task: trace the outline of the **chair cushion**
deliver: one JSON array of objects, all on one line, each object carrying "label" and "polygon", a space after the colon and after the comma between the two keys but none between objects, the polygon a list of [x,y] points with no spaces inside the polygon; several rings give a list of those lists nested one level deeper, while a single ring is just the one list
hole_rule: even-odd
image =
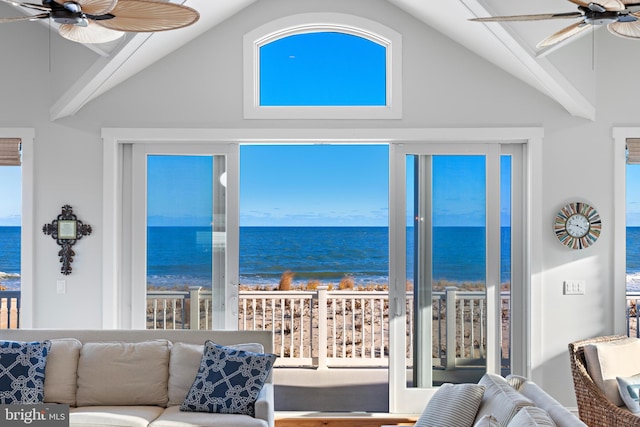
[{"label": "chair cushion", "polygon": [[254,416],[254,405],[260,391],[271,372],[276,356],[272,354],[254,353],[218,345],[208,340],[205,344],[199,370],[186,398],[180,406],[180,410],[185,411],[226,413],[239,414]]},{"label": "chair cushion", "polygon": [[44,398],[44,390],[45,372],[48,353],[51,347],[51,341],[34,342],[0,341],[0,404],[33,404],[42,403]]},{"label": "chair cushion", "polygon": [[51,339],[51,348],[48,355],[45,372],[44,393],[44,402],[49,403],[67,404],[74,407],[76,403],[77,375],[77,370],[80,351],[82,345],[79,340],[72,338],[63,338],[61,339]]},{"label": "chair cushion", "polygon": [[556,427],[556,425],[549,415],[543,409],[536,407],[522,407],[507,425],[507,427],[537,427],[539,426]]},{"label": "chair cushion", "polygon": [[150,427],[192,427],[197,426],[220,427],[269,427],[265,420],[252,417],[248,415],[229,414],[196,412],[183,412],[179,410],[179,406],[170,406],[159,417],[150,424]]},{"label": "chair cushion", "polygon": [[[167,393],[169,370],[170,342],[166,340],[156,340],[135,343],[115,342],[105,342],[83,343],[78,364],[78,386],[76,396],[77,406],[120,405],[141,405],[166,406],[168,399]],[[130,380],[135,377],[135,381]]]},{"label": "chair cushion", "polygon": [[154,420],[162,414],[163,408],[156,406],[87,406],[85,407],[71,408],[69,416],[70,427],[78,426],[87,427],[111,427],[121,427],[125,426],[130,427],[146,427]]},{"label": "chair cushion", "polygon": [[620,395],[626,406],[632,413],[640,413],[640,374],[629,377],[618,377],[616,378],[618,385]]},{"label": "chair cushion", "polygon": [[513,388],[504,377],[495,374],[485,373],[478,383],[486,387],[482,401],[476,419],[480,419],[483,415],[492,414],[502,426],[507,426],[510,421],[521,408],[531,406],[535,406],[533,402]]},{"label": "chair cushion", "polygon": [[[199,369],[204,350],[204,344],[192,344],[180,342],[175,342],[171,348],[169,369],[168,392],[168,406],[180,405],[185,399],[195,379]],[[227,347],[251,352],[260,353],[264,353],[264,347],[258,343],[246,343],[242,344],[230,345]]]},{"label": "chair cushion", "polygon": [[474,384],[458,384],[444,383],[436,392],[429,401],[421,415],[416,422],[415,427],[436,427],[443,426],[472,427],[485,390],[485,386]]},{"label": "chair cushion", "polygon": [[639,365],[637,360],[640,360],[640,340],[635,338],[612,341],[586,345],[584,348],[585,357],[587,364],[587,370],[594,382],[603,392],[608,399],[616,405],[619,406],[625,405],[618,390],[618,385],[616,377],[628,377],[637,374]]}]

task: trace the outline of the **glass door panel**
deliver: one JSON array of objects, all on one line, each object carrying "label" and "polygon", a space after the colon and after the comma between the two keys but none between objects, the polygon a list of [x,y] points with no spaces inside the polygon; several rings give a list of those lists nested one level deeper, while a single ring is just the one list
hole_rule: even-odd
[{"label": "glass door panel", "polygon": [[391,246],[399,248],[390,254],[392,291],[396,310],[391,321],[392,345],[390,360],[390,404],[392,412],[420,412],[426,399],[443,383],[477,382],[485,372],[509,373],[511,368],[511,305],[512,250],[513,162],[508,150],[497,144],[451,145],[425,144],[412,147],[394,146],[392,158],[396,178],[393,182],[391,225]]},{"label": "glass door panel", "polygon": [[134,306],[145,306],[146,319],[134,316],[136,324],[153,329],[218,329],[233,328],[237,323],[237,282],[228,278],[237,276],[237,256],[230,256],[229,244],[237,241],[237,219],[233,228],[229,224],[227,190],[229,172],[227,166],[228,158],[227,154],[203,154],[209,150],[202,148],[189,150],[185,147],[175,150],[141,144],[134,148],[134,163],[147,173],[134,173],[134,194],[145,195],[133,200],[133,284]]},{"label": "glass door panel", "polygon": [[432,387],[447,382],[476,382],[485,371],[486,335],[486,259],[485,255],[486,243],[486,165],[483,156],[419,155],[406,155],[407,199],[407,306],[412,312],[412,321],[406,322],[414,328],[405,332],[413,350],[407,361],[407,384],[412,387]]}]

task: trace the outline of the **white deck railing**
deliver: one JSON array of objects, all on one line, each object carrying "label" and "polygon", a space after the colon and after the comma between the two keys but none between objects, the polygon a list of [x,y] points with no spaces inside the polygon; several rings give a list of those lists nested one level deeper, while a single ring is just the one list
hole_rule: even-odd
[{"label": "white deck railing", "polygon": [[[326,367],[357,366],[388,366],[388,327],[389,299],[387,291],[330,291],[324,286],[315,291],[239,291],[238,330],[272,330],[274,334],[274,349],[279,356],[277,364],[281,366],[307,366]],[[484,292],[459,291],[456,287],[449,287],[444,291],[433,293],[433,365],[449,369],[462,362],[466,364],[473,360],[483,360],[486,352],[485,322],[486,304]],[[148,292],[148,327],[156,329],[171,328],[208,329],[211,317],[211,291],[195,287],[186,292]],[[413,292],[406,292],[406,350],[407,366],[412,366],[413,350]],[[502,295],[503,313],[508,329],[509,293]],[[509,359],[509,348],[503,348],[503,359]],[[446,306],[456,306],[455,310],[447,312]],[[196,324],[189,319],[200,319]]]},{"label": "white deck railing", "polygon": [[[282,366],[387,366],[388,344],[388,293],[381,291],[317,291],[240,291],[238,329],[270,329],[274,331],[274,349],[281,356],[277,362]],[[484,292],[459,291],[454,287],[433,294],[433,366],[450,367],[468,359],[484,359],[486,342],[484,323],[486,304]],[[211,292],[198,287],[185,291],[148,291],[147,296],[147,327],[151,329],[206,329],[211,323]],[[0,291],[0,329],[19,328],[21,298],[20,291]],[[628,292],[626,298],[627,335],[640,337],[640,292]],[[406,348],[407,366],[412,366],[413,292],[407,292],[407,343]],[[502,293],[502,315],[503,327],[509,328],[509,293]],[[504,346],[502,358],[509,359],[509,348]],[[456,303],[456,311],[447,313],[446,307]],[[196,325],[189,319],[199,319]],[[327,352],[319,352],[319,348],[325,348]],[[455,347],[455,353],[446,351]],[[502,330],[507,335],[509,330]]]},{"label": "white deck railing", "polygon": [[20,313],[21,295],[20,291],[0,291],[0,329],[15,329],[20,327],[19,321],[20,317]]}]

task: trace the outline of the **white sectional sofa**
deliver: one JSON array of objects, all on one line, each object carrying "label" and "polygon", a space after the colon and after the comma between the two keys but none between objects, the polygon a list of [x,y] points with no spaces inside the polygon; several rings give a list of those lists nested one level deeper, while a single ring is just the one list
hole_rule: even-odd
[{"label": "white sectional sofa", "polygon": [[271,331],[203,331],[181,330],[65,330],[22,329],[20,330],[0,330],[0,340],[27,342],[50,340],[51,344],[46,360],[44,384],[44,402],[70,405],[70,427],[192,427],[196,426],[245,427],[274,427],[273,383],[269,373],[252,410],[253,414],[238,414],[185,411],[180,409],[198,373],[205,343],[208,339],[221,346],[229,346],[252,353],[267,354],[273,352]]}]

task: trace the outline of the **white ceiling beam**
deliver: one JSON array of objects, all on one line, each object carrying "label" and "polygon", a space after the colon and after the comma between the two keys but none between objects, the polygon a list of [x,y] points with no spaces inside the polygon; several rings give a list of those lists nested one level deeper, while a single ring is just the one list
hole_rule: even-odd
[{"label": "white ceiling beam", "polygon": [[545,94],[557,102],[572,115],[590,120],[595,120],[595,107],[546,57],[536,58],[535,52],[525,47],[498,23],[490,23],[484,24],[467,22],[471,18],[490,15],[484,7],[476,0],[466,0],[439,2],[436,7],[422,0],[387,0],[424,22],[431,27]]},{"label": "white ceiling beam", "polygon": [[187,0],[182,3],[197,10],[200,14],[200,20],[193,25],[176,30],[152,33],[129,33],[124,43],[116,48],[109,56],[100,57],[53,105],[50,109],[50,119],[53,121],[76,114],[85,104],[126,80],[140,71],[214,27],[218,24],[257,0]]}]

